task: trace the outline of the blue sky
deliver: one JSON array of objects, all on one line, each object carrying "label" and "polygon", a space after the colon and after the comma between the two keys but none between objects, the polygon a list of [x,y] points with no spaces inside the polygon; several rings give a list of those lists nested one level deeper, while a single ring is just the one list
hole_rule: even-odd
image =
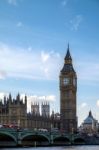
[{"label": "blue sky", "polygon": [[77,73],[78,80],[77,101],[77,113],[79,120],[79,125],[88,114],[88,111],[91,109],[95,118],[99,120],[99,41],[98,43],[99,35],[99,1],[97,0],[56,0],[0,0],[0,97],[2,98],[4,94],[11,92],[14,97],[19,91],[23,97],[25,93],[28,95],[28,110],[30,105],[31,101],[37,101],[41,102],[45,99],[51,103],[51,108],[59,112],[59,72],[63,65],[68,43],[69,42],[70,46],[70,50],[73,60],[74,67]]}]

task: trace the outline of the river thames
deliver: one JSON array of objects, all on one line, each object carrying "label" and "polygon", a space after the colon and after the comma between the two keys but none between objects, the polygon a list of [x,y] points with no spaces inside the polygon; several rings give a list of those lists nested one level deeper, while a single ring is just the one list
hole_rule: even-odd
[{"label": "river thames", "polygon": [[63,146],[61,147],[37,147],[23,148],[0,148],[0,150],[99,150],[99,146]]}]

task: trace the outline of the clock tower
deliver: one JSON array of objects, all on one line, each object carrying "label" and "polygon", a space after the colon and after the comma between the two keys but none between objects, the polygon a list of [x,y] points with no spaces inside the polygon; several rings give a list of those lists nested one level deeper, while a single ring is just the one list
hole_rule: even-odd
[{"label": "clock tower", "polygon": [[76,73],[73,67],[72,62],[72,58],[70,54],[69,45],[68,43],[67,53],[64,59],[64,65],[61,71],[60,72],[60,106],[61,122],[61,130],[62,130],[67,133],[72,133],[76,131],[77,129],[77,124],[76,107],[76,99],[77,83],[77,78]]}]

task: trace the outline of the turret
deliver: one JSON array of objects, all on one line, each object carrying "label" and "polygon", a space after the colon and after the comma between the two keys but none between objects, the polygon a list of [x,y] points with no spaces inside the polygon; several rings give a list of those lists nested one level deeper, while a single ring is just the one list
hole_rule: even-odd
[{"label": "turret", "polygon": [[27,96],[25,94],[25,105],[27,105]]},{"label": "turret", "polygon": [[9,95],[8,99],[9,103],[12,103],[12,96],[10,92]]},{"label": "turret", "polygon": [[18,95],[16,97],[17,102],[19,103],[20,101],[20,94],[18,92]]}]

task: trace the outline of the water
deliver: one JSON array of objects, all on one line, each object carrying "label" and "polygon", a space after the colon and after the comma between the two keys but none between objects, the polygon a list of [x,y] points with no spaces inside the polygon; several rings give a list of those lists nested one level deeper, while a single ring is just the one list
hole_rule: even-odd
[{"label": "water", "polygon": [[70,147],[66,146],[61,146],[63,147],[39,147],[33,148],[35,147],[27,148],[0,148],[0,150],[99,150],[99,146],[68,146]]}]

